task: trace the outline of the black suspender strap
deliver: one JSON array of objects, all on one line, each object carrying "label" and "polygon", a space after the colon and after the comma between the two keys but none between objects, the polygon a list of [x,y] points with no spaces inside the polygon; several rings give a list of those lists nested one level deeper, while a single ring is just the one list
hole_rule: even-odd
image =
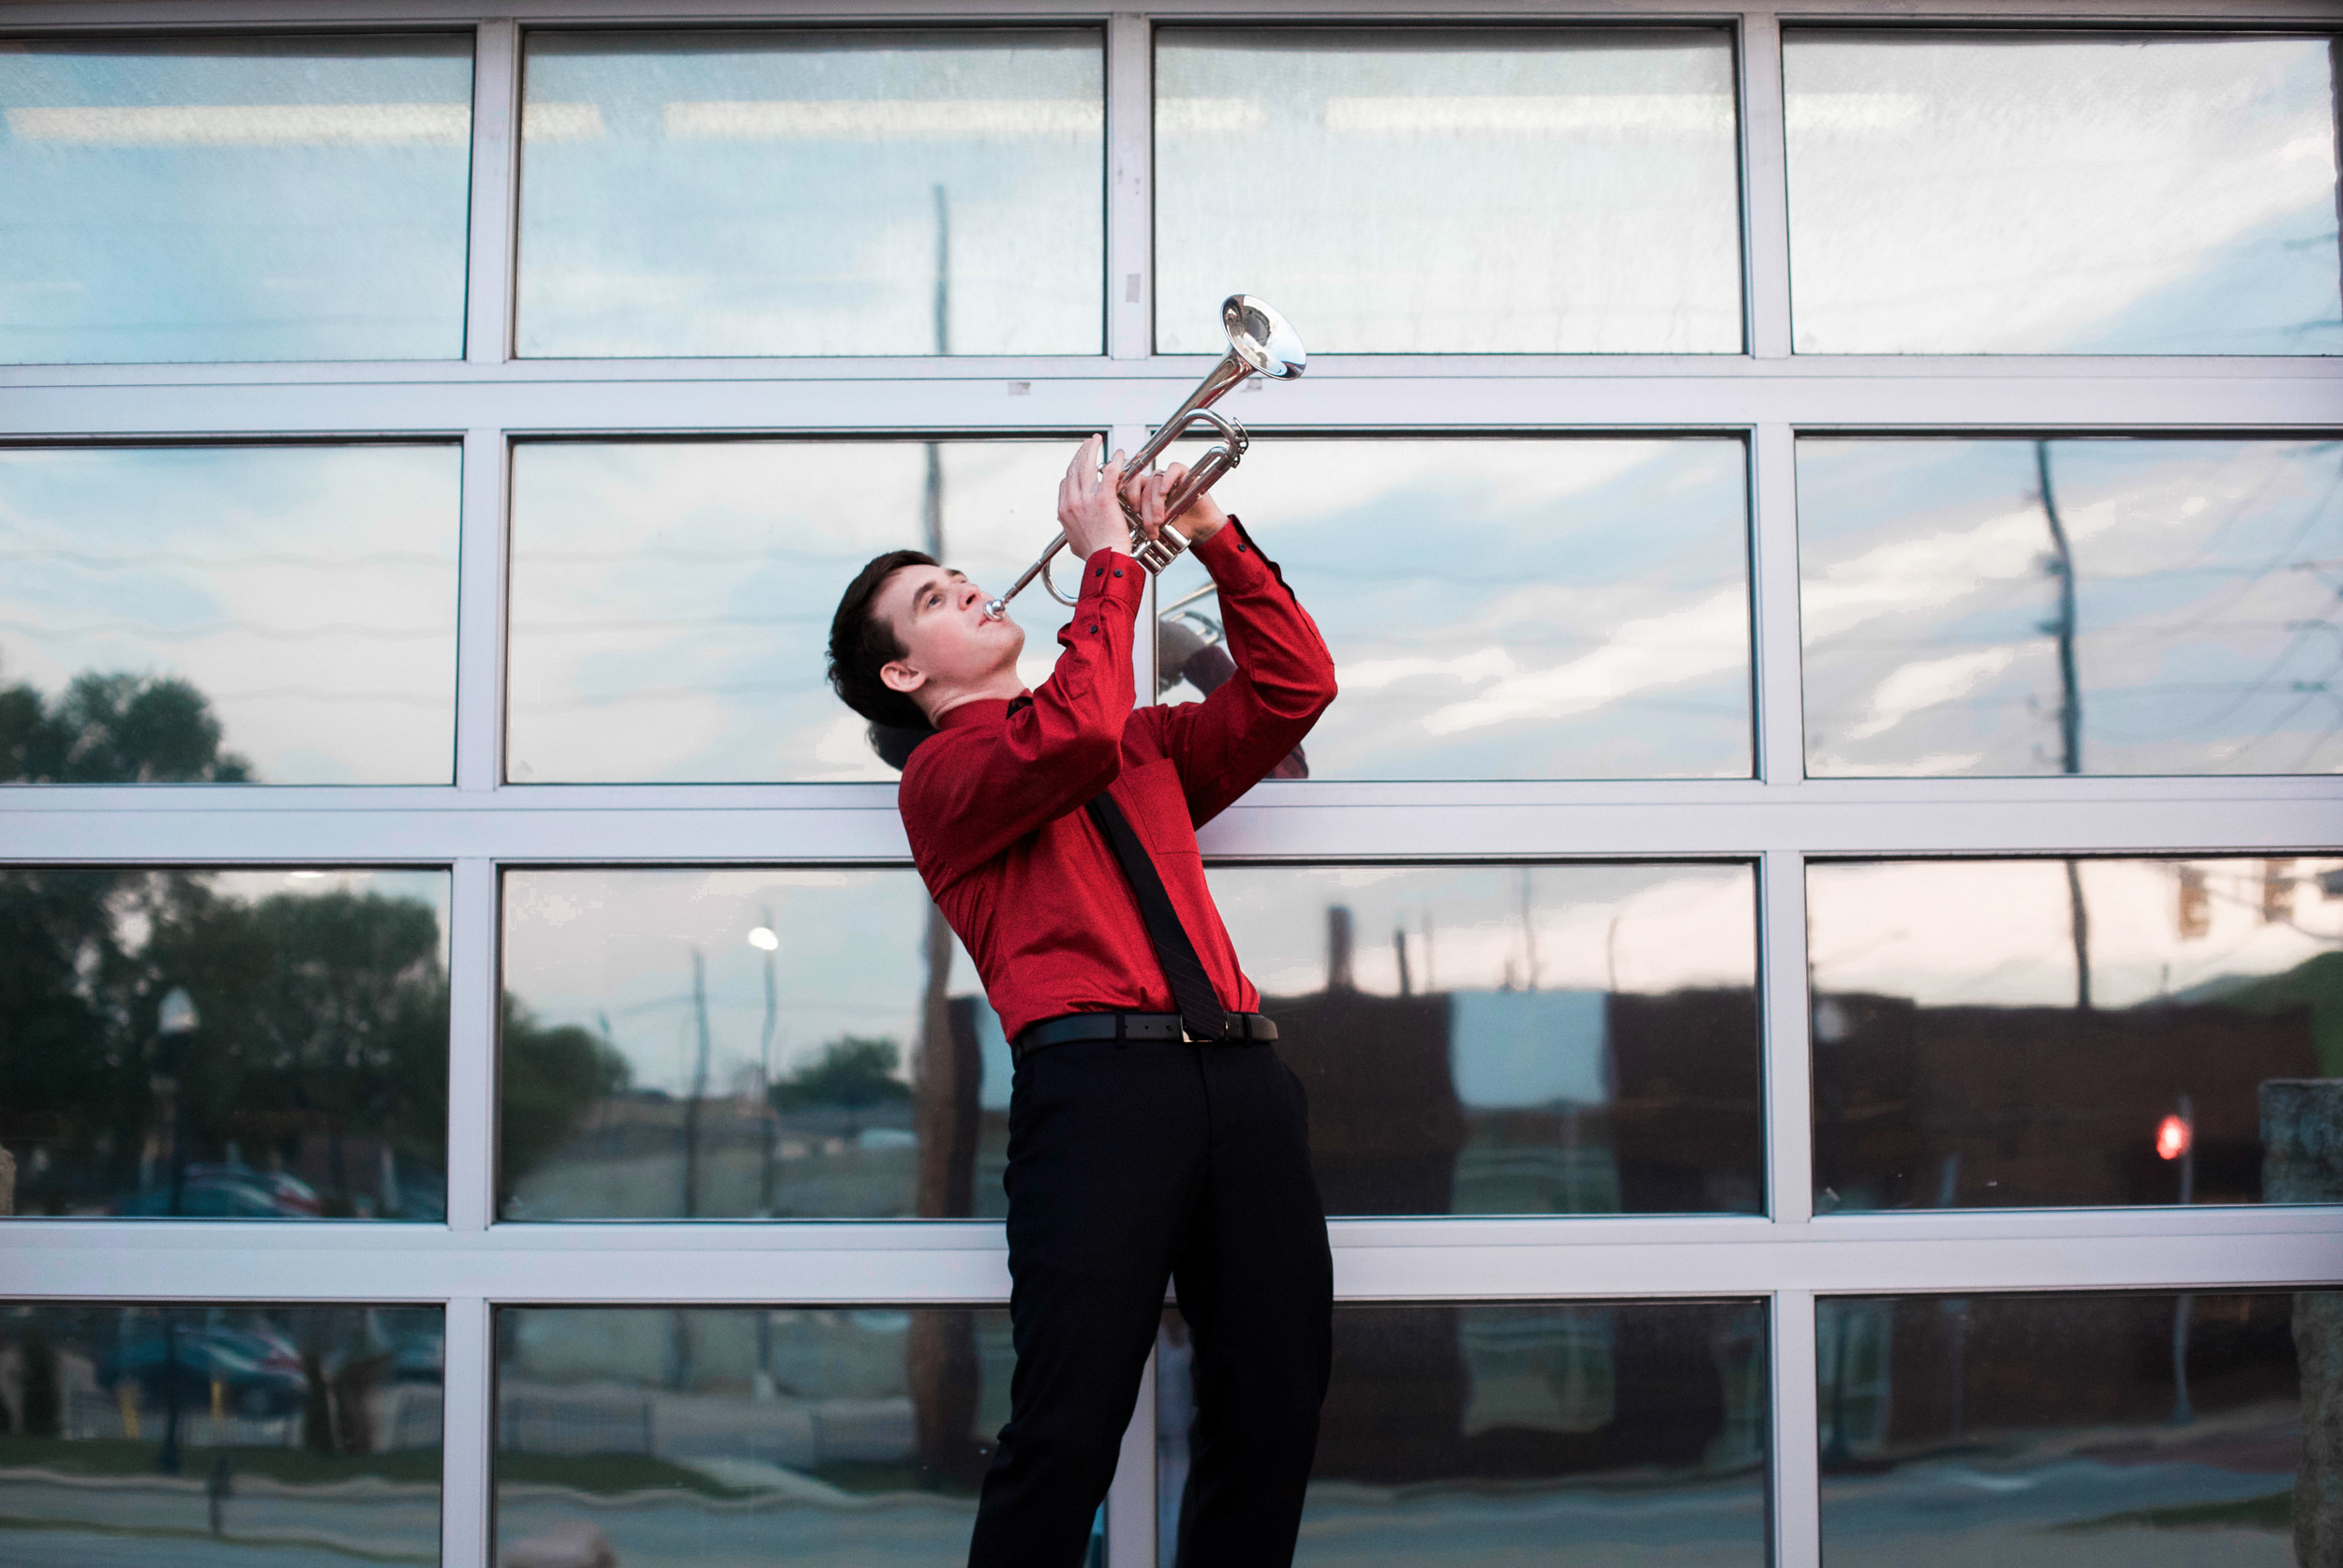
[{"label": "black suspender strap", "polygon": [[1146,930],[1188,1034],[1196,1038],[1218,1040],[1227,1033],[1227,1016],[1153,861],[1122,811],[1107,793],[1101,792],[1086,808],[1113,850],[1133,892]]}]

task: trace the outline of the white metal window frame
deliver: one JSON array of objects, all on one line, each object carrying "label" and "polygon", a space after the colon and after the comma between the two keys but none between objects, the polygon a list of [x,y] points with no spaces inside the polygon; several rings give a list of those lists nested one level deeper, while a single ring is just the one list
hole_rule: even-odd
[{"label": "white metal window frame", "polygon": [[[1024,435],[1104,428],[1129,446],[1197,381],[1204,359],[1153,354],[1150,28],[1153,22],[1673,22],[1727,28],[1739,49],[1747,351],[1738,355],[1321,356],[1307,378],[1247,414],[1256,430],[1727,434],[1746,441],[1751,469],[1756,776],[1730,781],[1263,784],[1203,835],[1208,855],[1251,859],[1734,859],[1757,864],[1769,1209],[1766,1217],[1336,1220],[1336,1293],[1351,1301],[1754,1295],[1771,1309],[1772,1558],[1786,1568],[1819,1562],[1814,1297],[1921,1292],[2278,1288],[2343,1280],[2343,1212],[2333,1209],[2048,1210],[1814,1217],[1812,1211],[1804,863],[1843,855],[2310,853],[2343,844],[2343,780],[2326,777],[1806,780],[1802,768],[1794,443],[1799,433],[2329,435],[2343,427],[2343,366],[2332,359],[1791,355],[1781,68],[1783,27],[1806,22],[2328,31],[2343,26],[2343,5],[2323,0],[2089,0],[1705,7],[1649,0],[1485,0],[1455,9],[1392,0],[1165,0],[1139,15],[1050,0],[894,0],[865,6],[693,0],[687,17],[639,0],[520,0],[485,10],[459,0],[0,0],[0,34],[413,28],[477,32],[466,358],[459,362],[0,367],[0,437],[17,441],[438,437],[464,446],[455,779],[437,787],[119,786],[0,789],[0,859],[17,862],[421,865],[453,869],[449,1217],[445,1226],[38,1221],[6,1228],[0,1288],[9,1298],[438,1301],[448,1307],[443,1542],[447,1568],[488,1563],[495,1304],[1003,1303],[1008,1284],[996,1222],[498,1224],[493,1202],[500,872],[513,865],[906,861],[890,785],[560,786],[501,784],[504,550],[511,445],[536,435]],[[988,21],[1097,24],[1107,46],[1107,353],[1097,357],[559,361],[512,358],[520,31],[530,26]],[[1154,1562],[1151,1381],[1109,1507],[1114,1568]]]}]

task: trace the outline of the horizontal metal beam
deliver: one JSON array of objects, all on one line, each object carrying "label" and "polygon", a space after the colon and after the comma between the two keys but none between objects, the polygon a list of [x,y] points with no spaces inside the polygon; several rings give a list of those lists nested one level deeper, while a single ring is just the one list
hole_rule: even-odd
[{"label": "horizontal metal beam", "polygon": [[[2203,1209],[1830,1217],[1799,1226],[1731,1218],[1336,1221],[1331,1227],[1338,1297],[1357,1300],[1753,1294],[1788,1289],[1849,1293],[2149,1288],[2279,1288],[2343,1281],[2343,1215],[2333,1209]],[[224,1225],[33,1220],[8,1225],[5,1290],[18,1298],[414,1301],[459,1298],[556,1303],[815,1303],[1004,1302],[1010,1287],[997,1223],[599,1225],[500,1226],[485,1233],[383,1224]]]},{"label": "horizontal metal beam", "polygon": [[[1728,857],[1786,850],[1813,855],[2318,851],[2343,843],[2343,779],[2235,781],[1873,781],[1774,785],[1739,782],[1565,785],[1263,785],[1200,835],[1205,854],[1222,859],[1309,859],[1566,857]],[[0,857],[19,860],[181,863],[634,862],[906,861],[908,853],[890,785],[711,789],[579,790],[19,789],[0,790]]]},{"label": "horizontal metal beam", "polygon": [[[1156,420],[1193,384],[1190,362],[1099,362],[1110,370],[1046,374],[1011,367],[1006,374],[852,374],[777,365],[738,379],[611,373],[574,379],[522,379],[494,367],[458,367],[440,378],[32,384],[22,379],[0,385],[0,427],[19,439],[384,435],[454,437],[470,428],[532,434],[933,433],[1058,434]],[[1317,366],[1306,381],[1242,397],[1244,420],[1255,430],[1739,430],[1771,422],[1808,430],[2321,430],[2343,423],[2343,378],[2251,361],[2252,372],[2201,361],[2192,375],[2143,373],[2137,366],[1945,374],[1925,359],[1888,370],[1784,371],[1783,361],[1732,362],[1689,369],[1524,374],[1495,365],[1455,374],[1417,363],[1410,375],[1355,373]]]},{"label": "horizontal metal beam", "polygon": [[[640,0],[501,0],[492,14],[537,25],[648,22],[677,27],[702,22],[879,22],[897,19],[1104,20],[1098,7],[1075,0],[684,0],[658,9]],[[2227,8],[2205,0],[1806,0],[1780,10],[1784,22],[2069,22],[2091,26],[2201,24],[2226,28],[2321,23],[2339,15],[2330,0],[2249,0]],[[473,0],[364,0],[327,6],[313,0],[110,0],[104,3],[0,3],[0,26],[76,29],[248,25],[464,25],[490,15]],[[1154,17],[1254,22],[1281,19],[1472,20],[1530,21],[1571,20],[1730,22],[1751,7],[1692,5],[1682,0],[1474,0],[1470,6],[1434,7],[1422,0],[1278,0],[1275,7],[1240,10],[1226,0],[1163,0],[1145,8]]]}]

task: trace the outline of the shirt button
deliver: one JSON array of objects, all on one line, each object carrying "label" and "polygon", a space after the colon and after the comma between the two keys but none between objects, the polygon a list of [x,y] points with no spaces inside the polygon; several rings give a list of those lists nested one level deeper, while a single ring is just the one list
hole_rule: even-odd
[{"label": "shirt button", "polygon": [[1088,629],[1090,633],[1094,634],[1097,633],[1099,629],[1097,623],[1092,623]]},{"label": "shirt button", "polygon": [[1120,578],[1124,575],[1123,570],[1118,568],[1114,570],[1113,575],[1115,577]]}]

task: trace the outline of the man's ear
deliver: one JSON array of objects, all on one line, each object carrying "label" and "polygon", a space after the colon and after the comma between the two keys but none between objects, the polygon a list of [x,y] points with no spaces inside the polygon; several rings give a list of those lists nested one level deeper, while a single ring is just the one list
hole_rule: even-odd
[{"label": "man's ear", "polygon": [[927,682],[928,676],[901,660],[893,660],[883,665],[879,672],[882,681],[890,691],[908,695],[914,694]]}]

